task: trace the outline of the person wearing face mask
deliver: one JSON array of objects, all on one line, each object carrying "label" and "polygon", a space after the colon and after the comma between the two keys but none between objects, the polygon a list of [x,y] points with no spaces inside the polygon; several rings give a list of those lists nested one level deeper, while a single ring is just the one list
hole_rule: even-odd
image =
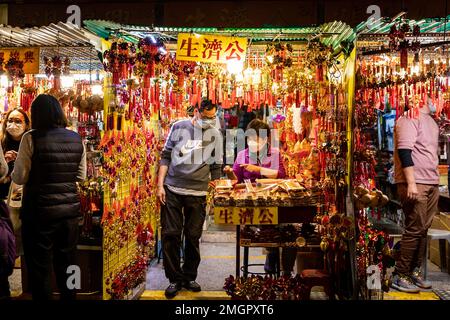
[{"label": "person wearing face mask", "polygon": [[[201,291],[201,286],[196,282],[198,266],[201,260],[199,242],[202,233],[202,229],[206,216],[206,197],[210,181],[221,178],[223,143],[223,139],[219,131],[215,128],[217,107],[209,100],[205,100],[195,108],[192,118],[178,121],[172,125],[162,152],[158,176],[158,185],[157,196],[161,204],[161,227],[163,259],[165,274],[170,283],[165,292],[167,298],[174,298],[183,287],[194,292]],[[182,234],[184,234],[185,246],[184,265],[180,265],[180,252],[183,241]]]},{"label": "person wearing face mask", "polygon": [[7,176],[0,181],[0,197],[3,199],[7,199],[11,182],[11,174],[14,168],[14,164],[16,159],[22,137],[30,128],[30,121],[28,115],[21,109],[11,109],[6,115],[2,127],[2,134],[1,143],[4,153],[5,159],[8,164],[8,168],[9,168]]},{"label": "person wearing face mask", "polygon": [[[240,183],[247,179],[254,183],[256,179],[264,178],[279,179],[285,178],[286,174],[282,159],[279,150],[271,147],[269,143],[270,136],[270,126],[265,122],[258,119],[254,119],[247,125],[248,135],[247,148],[239,152],[234,163],[233,167],[225,166],[224,171],[230,180],[236,180]],[[282,264],[283,274],[289,275],[293,272],[296,256],[296,249],[288,248],[283,248],[282,253]],[[264,268],[267,273],[271,274],[275,273],[276,265],[278,261],[278,249],[268,248]]]},{"label": "person wearing face mask", "polygon": [[428,261],[423,261],[427,243],[427,233],[432,223],[434,216],[438,210],[439,192],[438,151],[439,127],[433,116],[436,112],[436,107],[429,98],[426,104],[420,108],[418,118],[413,118],[405,114],[399,118],[395,126],[394,137],[395,144],[394,157],[394,168],[397,191],[405,217],[405,229],[402,236],[400,254],[396,264],[392,279],[392,287],[400,291],[411,293],[417,293],[422,289],[430,289],[432,284],[424,279],[421,266]]},{"label": "person wearing face mask", "polygon": [[238,183],[242,183],[244,180],[249,179],[253,182],[257,179],[264,178],[285,178],[285,169],[280,154],[278,150],[270,147],[269,141],[270,137],[270,129],[268,124],[263,121],[258,119],[254,119],[247,125],[247,130],[252,130],[247,140],[248,148],[245,149],[239,152],[232,168],[229,166],[225,166],[224,171],[231,180],[238,180]]}]

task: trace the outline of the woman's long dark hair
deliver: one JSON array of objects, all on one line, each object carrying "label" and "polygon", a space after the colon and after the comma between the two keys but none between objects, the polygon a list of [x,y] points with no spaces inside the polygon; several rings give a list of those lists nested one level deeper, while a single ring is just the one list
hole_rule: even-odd
[{"label": "woman's long dark hair", "polygon": [[12,139],[11,135],[7,132],[6,127],[7,129],[7,124],[9,117],[12,112],[16,111],[22,114],[24,118],[25,122],[25,132],[29,131],[31,125],[30,120],[27,114],[23,109],[19,108],[16,108],[9,110],[5,116],[4,119],[2,126],[2,130],[1,143],[4,153],[8,140],[12,140]]},{"label": "woman's long dark hair", "polygon": [[31,115],[32,129],[41,130],[47,130],[55,128],[65,128],[68,123],[66,117],[60,104],[58,100],[54,97],[50,95],[46,94],[39,94],[34,100],[31,106]]}]

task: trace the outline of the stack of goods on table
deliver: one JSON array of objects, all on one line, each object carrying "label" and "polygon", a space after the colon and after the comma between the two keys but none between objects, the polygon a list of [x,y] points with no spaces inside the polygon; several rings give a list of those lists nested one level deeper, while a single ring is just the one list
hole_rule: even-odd
[{"label": "stack of goods on table", "polygon": [[307,185],[300,179],[258,179],[253,184],[247,181],[243,184],[234,184],[229,180],[221,180],[217,181],[214,196],[214,206],[220,206],[253,207],[284,207],[307,206],[316,206],[322,193],[320,185]]}]

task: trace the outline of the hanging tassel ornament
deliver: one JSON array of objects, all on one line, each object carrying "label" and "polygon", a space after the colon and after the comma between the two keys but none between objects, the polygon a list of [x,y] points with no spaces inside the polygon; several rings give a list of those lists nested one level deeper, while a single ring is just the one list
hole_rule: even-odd
[{"label": "hanging tassel ornament", "polygon": [[324,80],[324,73],[323,64],[319,64],[318,66],[317,64],[316,71],[316,77],[315,77],[317,82],[323,82]]},{"label": "hanging tassel ornament", "polygon": [[407,48],[401,48],[400,51],[400,64],[401,68],[406,69],[407,69],[408,65],[408,53]]}]

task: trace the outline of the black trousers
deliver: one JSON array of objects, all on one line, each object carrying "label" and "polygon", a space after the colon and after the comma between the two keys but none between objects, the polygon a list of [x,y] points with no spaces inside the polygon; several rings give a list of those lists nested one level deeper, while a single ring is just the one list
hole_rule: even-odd
[{"label": "black trousers", "polygon": [[8,276],[4,275],[0,275],[0,300],[10,298],[10,288],[8,278]]},{"label": "black trousers", "polygon": [[[163,250],[163,259],[165,274],[171,283],[175,282],[192,281],[196,280],[197,276],[197,270],[201,260],[199,244],[206,215],[206,196],[191,196],[179,195],[172,192],[165,186],[166,198],[166,205],[162,205],[161,212],[162,242]],[[181,266],[180,255],[182,241],[181,237],[183,230],[185,239],[185,253],[183,266]]]},{"label": "black trousers", "polygon": [[[281,249],[281,268],[284,273],[292,273],[293,271],[297,255],[297,248],[285,247]],[[266,259],[269,265],[270,269],[275,270],[275,267],[278,260],[278,256],[279,252],[277,248],[267,248],[268,253]]]},{"label": "black trousers", "polygon": [[22,234],[24,254],[29,280],[33,300],[50,300],[52,295],[51,278],[52,264],[57,283],[61,296],[61,300],[74,300],[76,295],[75,289],[68,288],[67,281],[69,276],[73,275],[73,273],[67,273],[68,266],[76,265],[76,247],[79,235],[78,218],[71,218],[56,221],[46,222],[28,219],[22,220]]}]

